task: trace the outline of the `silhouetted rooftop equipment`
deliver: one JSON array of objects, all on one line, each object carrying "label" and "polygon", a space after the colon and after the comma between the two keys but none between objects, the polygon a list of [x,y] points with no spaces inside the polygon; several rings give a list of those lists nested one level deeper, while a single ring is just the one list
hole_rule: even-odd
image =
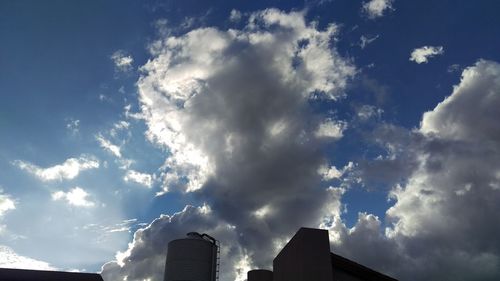
[{"label": "silhouetted rooftop equipment", "polygon": [[186,280],[193,281],[214,281],[218,280],[219,262],[220,247],[218,241],[214,238],[207,234],[200,234],[196,232],[189,232],[186,238],[173,240],[168,243],[168,248],[165,268],[164,281],[182,281]]},{"label": "silhouetted rooftop equipment", "polygon": [[12,269],[0,268],[0,280],[3,281],[103,281],[102,277],[98,274],[90,273],[68,272],[52,271],[32,270],[22,269]]},{"label": "silhouetted rooftop equipment", "polygon": [[247,276],[247,281],[273,281],[273,272],[269,270],[260,269],[256,269],[254,270],[248,271]]}]

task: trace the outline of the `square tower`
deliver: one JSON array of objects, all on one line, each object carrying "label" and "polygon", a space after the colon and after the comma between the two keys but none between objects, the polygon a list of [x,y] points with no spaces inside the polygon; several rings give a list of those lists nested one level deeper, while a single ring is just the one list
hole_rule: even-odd
[{"label": "square tower", "polygon": [[332,281],[333,279],[328,230],[324,230],[308,228],[300,228],[298,231],[276,257],[273,262],[274,281]]}]

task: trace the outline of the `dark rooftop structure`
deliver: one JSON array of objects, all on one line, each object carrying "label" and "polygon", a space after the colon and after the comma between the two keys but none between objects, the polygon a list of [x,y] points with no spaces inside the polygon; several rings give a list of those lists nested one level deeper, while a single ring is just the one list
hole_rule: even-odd
[{"label": "dark rooftop structure", "polygon": [[91,273],[65,272],[55,271],[31,270],[21,269],[14,269],[0,268],[0,280],[3,281],[103,281],[102,277],[99,274]]},{"label": "dark rooftop structure", "polygon": [[269,281],[272,275],[272,281],[398,281],[393,278],[350,260],[330,252],[330,248],[328,231],[324,230],[309,228],[300,228],[299,230],[280,252],[273,261],[273,271],[265,275],[253,273],[257,271],[250,271],[248,275],[248,281]]},{"label": "dark rooftop structure", "polygon": [[333,253],[330,253],[331,257],[331,261],[332,267],[334,271],[334,280],[359,280],[382,281],[396,281],[398,280],[388,276],[364,266],[341,256],[337,255]]}]

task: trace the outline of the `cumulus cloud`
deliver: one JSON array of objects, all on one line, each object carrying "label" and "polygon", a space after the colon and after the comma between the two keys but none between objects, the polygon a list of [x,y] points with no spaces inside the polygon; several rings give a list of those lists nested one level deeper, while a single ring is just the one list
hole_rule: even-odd
[{"label": "cumulus cloud", "polygon": [[427,63],[429,59],[435,56],[444,54],[444,48],[441,46],[422,46],[424,47],[414,49],[411,54],[409,60],[412,61],[416,62],[417,64],[426,63]]},{"label": "cumulus cloud", "polygon": [[181,35],[163,38],[150,46],[152,57],[141,69],[143,74],[137,83],[142,116],[147,125],[146,135],[150,141],[167,149],[169,154],[164,166],[163,191],[178,190],[191,193],[210,206],[210,215],[204,215],[200,208],[190,207],[178,214],[161,217],[144,230],[137,232],[129,250],[120,255],[115,263],[108,264],[103,269],[103,275],[110,279],[126,276],[131,280],[160,276],[163,272],[166,242],[171,238],[181,237],[189,230],[198,229],[205,230],[234,248],[224,259],[231,264],[221,272],[228,274],[223,280],[243,279],[247,266],[269,267],[280,243],[291,235],[301,226],[316,226],[339,218],[340,190],[322,188],[322,177],[317,170],[327,162],[321,148],[341,135],[340,121],[333,119],[327,120],[319,134],[315,134],[325,117],[312,114],[310,99],[327,99],[335,101],[343,97],[346,85],[356,71],[349,61],[338,54],[334,45],[337,28],[332,24],[320,30],[315,23],[308,23],[303,12],[285,13],[274,8],[250,14],[247,25],[241,30],[234,29],[198,28]]},{"label": "cumulus cloud", "polygon": [[144,228],[137,230],[132,241],[129,245],[127,250],[116,255],[116,261],[110,262],[103,265],[101,273],[104,280],[163,280],[164,273],[167,244],[171,240],[185,237],[187,232],[196,231],[203,233],[208,233],[220,240],[222,244],[221,251],[222,258],[220,279],[242,281],[246,279],[247,268],[242,268],[242,260],[246,261],[244,253],[237,243],[237,234],[234,227],[219,220],[215,217],[210,208],[205,205],[200,207],[187,206],[181,211],[170,216],[163,215]]},{"label": "cumulus cloud", "polygon": [[48,270],[58,270],[46,262],[34,259],[28,257],[22,256],[14,252],[11,248],[6,246],[0,245],[0,268],[12,268],[25,269]]},{"label": "cumulus cloud", "polygon": [[122,50],[118,50],[111,55],[111,59],[113,62],[115,66],[115,70],[118,72],[128,72],[132,70],[133,68],[133,60],[132,56],[128,55]]},{"label": "cumulus cloud", "polygon": [[88,199],[89,195],[88,192],[83,189],[79,187],[76,187],[71,189],[71,190],[67,192],[61,191],[57,191],[53,193],[52,194],[52,199],[56,201],[59,200],[63,200],[70,205],[72,205],[78,207],[92,207],[96,204]]},{"label": "cumulus cloud", "polygon": [[340,179],[347,172],[348,172],[353,169],[354,165],[353,161],[348,163],[348,164],[341,169],[336,168],[338,167],[333,166],[327,167],[329,166],[321,166],[319,170],[320,175],[322,175],[322,179],[325,181],[329,181],[335,179]]},{"label": "cumulus cloud", "polygon": [[[500,117],[498,109],[500,105],[500,63],[481,60],[474,65],[465,69],[459,84],[455,86],[452,94],[423,116],[420,129],[403,133],[404,129],[392,127],[385,129],[386,133],[382,139],[389,149],[392,159],[404,159],[399,163],[409,171],[407,178],[395,185],[389,195],[395,203],[385,214],[389,224],[383,233],[379,220],[373,217],[369,219],[371,227],[351,229],[338,248],[361,261],[379,268],[384,268],[405,280],[497,280],[500,276],[500,245],[496,237],[500,234],[500,227],[495,221],[500,211],[500,161],[500,127],[497,121]],[[383,253],[375,256],[363,249],[363,241],[371,241],[369,251]],[[363,216],[358,223],[366,224],[367,216]],[[359,232],[359,240],[352,237],[354,232]],[[380,251],[372,249],[375,245],[380,245]]]},{"label": "cumulus cloud", "polygon": [[[336,99],[340,96],[348,78],[354,74],[354,68],[337,54],[330,44],[336,30],[333,24],[321,31],[306,23],[302,13],[295,12],[286,14],[273,9],[251,14],[247,29],[222,31],[212,28],[195,29],[180,37],[169,37],[153,44],[150,49],[155,57],[141,68],[145,74],[138,82],[142,112],[148,126],[147,136],[151,140],[168,148],[172,154],[167,163],[169,170],[165,180],[165,188],[172,187],[179,182],[187,182],[184,189],[191,191],[199,189],[215,169],[213,156],[208,155],[213,151],[224,151],[230,153],[235,146],[242,144],[244,134],[251,134],[252,130],[265,129],[256,136],[263,137],[262,133],[271,132],[269,138],[278,138],[298,132],[297,127],[304,123],[285,111],[289,107],[299,112],[312,93],[318,93],[326,98]],[[279,29],[274,33],[265,29],[274,25]],[[223,140],[217,144],[214,140],[224,136]],[[256,81],[254,86],[246,81]],[[280,106],[283,110],[276,110]]]},{"label": "cumulus cloud", "polygon": [[392,3],[393,5],[393,0],[371,0],[363,3],[362,7],[362,11],[366,14],[368,18],[373,19],[383,16],[386,10],[393,10]]},{"label": "cumulus cloud", "polygon": [[70,158],[61,164],[46,168],[42,168],[29,162],[24,161],[20,160],[16,160],[11,163],[21,169],[26,171],[44,181],[48,181],[72,179],[78,176],[81,172],[86,170],[98,168],[99,166],[99,161],[95,157],[83,155],[78,158]]},{"label": "cumulus cloud", "polygon": [[133,170],[128,170],[124,176],[124,180],[127,182],[133,182],[142,185],[146,187],[151,188],[153,181],[153,176],[149,174],[145,173],[143,173]]}]

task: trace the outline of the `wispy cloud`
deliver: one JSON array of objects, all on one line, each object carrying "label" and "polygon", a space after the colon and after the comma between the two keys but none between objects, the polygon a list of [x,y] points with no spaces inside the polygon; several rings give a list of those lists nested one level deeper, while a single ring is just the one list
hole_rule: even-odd
[{"label": "wispy cloud", "polygon": [[132,218],[134,219],[127,219],[117,223],[105,225],[93,223],[85,225],[81,228],[84,230],[88,230],[93,231],[99,233],[104,233],[101,235],[107,235],[111,233],[124,232],[130,232],[133,227],[138,226],[145,226],[143,223],[139,224],[137,223],[138,219]]},{"label": "wispy cloud", "polygon": [[113,144],[109,140],[105,138],[101,135],[96,136],[96,138],[99,142],[101,147],[113,154],[115,156],[119,158],[121,158],[122,157],[121,150],[120,146]]},{"label": "wispy cloud", "polygon": [[234,9],[232,10],[231,10],[229,19],[234,22],[238,22],[240,21],[242,17],[242,13],[239,11]]},{"label": "wispy cloud", "polygon": [[67,159],[64,163],[60,164],[50,167],[46,168],[42,168],[29,162],[20,160],[16,160],[12,162],[13,164],[21,169],[26,171],[44,181],[50,181],[59,180],[72,179],[78,176],[81,172],[86,170],[98,168],[99,166],[99,162],[96,157],[90,156],[86,156],[84,155],[78,158],[71,158]]},{"label": "wispy cloud", "polygon": [[128,170],[124,176],[124,180],[127,182],[133,182],[142,185],[146,187],[151,188],[153,181],[153,176],[149,174],[145,173],[143,173],[133,170]]},{"label": "wispy cloud", "polygon": [[363,49],[373,42],[380,37],[378,36],[380,35],[371,36],[373,37],[362,35],[360,38],[359,46]]},{"label": "wispy cloud", "polygon": [[435,56],[444,54],[444,50],[443,46],[422,46],[424,47],[414,49],[411,54],[409,60],[412,61],[416,62],[417,64],[426,63],[427,63],[429,59]]},{"label": "wispy cloud", "polygon": [[72,135],[75,135],[79,133],[80,124],[80,120],[71,118],[67,120],[66,128],[70,131]]},{"label": "wispy cloud", "polygon": [[128,72],[132,70],[133,68],[133,61],[134,61],[131,55],[127,55],[123,50],[118,50],[111,55],[111,59],[113,62],[115,66],[115,70],[119,72]]}]

